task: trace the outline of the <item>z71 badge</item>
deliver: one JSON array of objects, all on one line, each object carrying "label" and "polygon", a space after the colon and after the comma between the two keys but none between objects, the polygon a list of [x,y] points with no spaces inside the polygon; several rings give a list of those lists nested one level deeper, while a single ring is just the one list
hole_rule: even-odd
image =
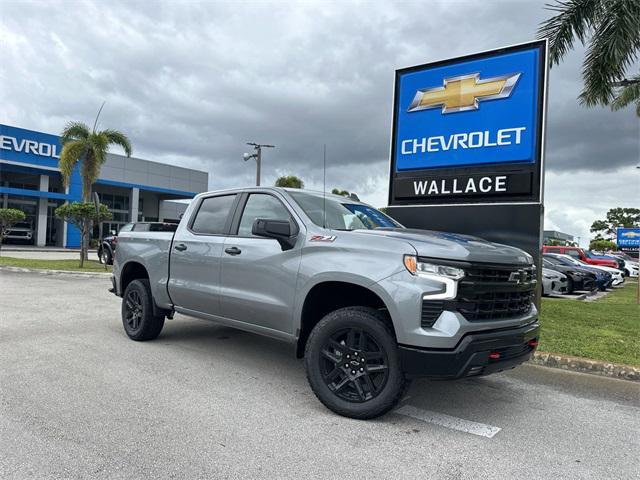
[{"label": "z71 badge", "polygon": [[335,241],[337,237],[333,235],[332,236],[324,235],[314,235],[310,238],[309,242],[333,242]]}]

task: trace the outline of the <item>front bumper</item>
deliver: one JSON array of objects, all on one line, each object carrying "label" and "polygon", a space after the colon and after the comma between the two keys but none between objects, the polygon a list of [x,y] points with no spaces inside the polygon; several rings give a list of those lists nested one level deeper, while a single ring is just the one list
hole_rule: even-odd
[{"label": "front bumper", "polygon": [[406,375],[412,377],[426,377],[440,379],[454,379],[463,377],[485,375],[512,368],[528,360],[536,349],[540,327],[536,320],[534,323],[518,328],[510,328],[466,334],[454,349],[435,349],[419,348],[403,345],[398,346],[402,368]]}]

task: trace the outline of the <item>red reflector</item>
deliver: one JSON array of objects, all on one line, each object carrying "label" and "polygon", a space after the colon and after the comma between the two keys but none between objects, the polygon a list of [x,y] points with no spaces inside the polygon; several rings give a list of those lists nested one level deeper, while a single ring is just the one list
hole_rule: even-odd
[{"label": "red reflector", "polygon": [[500,353],[498,352],[492,352],[490,353],[489,354],[489,358],[495,360],[500,358]]},{"label": "red reflector", "polygon": [[539,343],[537,340],[530,340],[528,343],[529,346],[532,347],[537,347]]}]

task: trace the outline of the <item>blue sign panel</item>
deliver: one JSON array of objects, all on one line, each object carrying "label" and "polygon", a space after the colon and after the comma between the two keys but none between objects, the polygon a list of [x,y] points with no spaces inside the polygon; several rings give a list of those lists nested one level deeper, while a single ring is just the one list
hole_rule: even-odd
[{"label": "blue sign panel", "polygon": [[0,159],[4,159],[10,161],[53,168],[57,168],[61,147],[61,140],[59,136],[34,131],[5,125],[0,125]]},{"label": "blue sign panel", "polygon": [[396,173],[437,168],[451,168],[495,164],[534,164],[537,160],[539,133],[539,110],[541,106],[540,69],[544,67],[539,44],[528,48],[495,52],[485,55],[399,71],[397,78],[394,155]]},{"label": "blue sign panel", "polygon": [[623,227],[617,229],[617,243],[618,247],[633,247],[640,248],[640,227],[632,228],[621,228]]}]

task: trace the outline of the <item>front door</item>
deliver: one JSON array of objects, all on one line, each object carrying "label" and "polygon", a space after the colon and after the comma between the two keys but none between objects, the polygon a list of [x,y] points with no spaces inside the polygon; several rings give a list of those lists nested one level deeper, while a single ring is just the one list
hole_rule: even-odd
[{"label": "front door", "polygon": [[203,197],[188,222],[182,222],[175,234],[171,252],[168,291],[172,302],[178,307],[196,312],[213,315],[220,315],[220,288],[221,258],[225,237],[229,230],[238,195],[234,194]]},{"label": "front door", "polygon": [[292,230],[298,231],[297,224],[282,201],[275,195],[264,193],[252,193],[247,198],[236,231],[226,238],[222,255],[221,305],[222,315],[228,318],[293,335],[293,312],[295,297],[297,275],[300,263],[301,252],[299,247],[284,251],[277,240],[253,236],[251,232],[255,219],[289,220],[292,224]]}]

